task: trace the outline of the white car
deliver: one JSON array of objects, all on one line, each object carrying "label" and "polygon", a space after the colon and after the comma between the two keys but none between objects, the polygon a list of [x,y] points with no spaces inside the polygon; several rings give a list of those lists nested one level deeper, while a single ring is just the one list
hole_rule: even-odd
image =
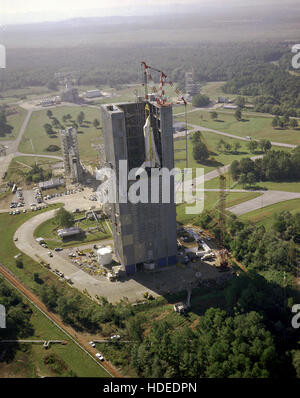
[{"label": "white car", "polygon": [[95,354],[97,358],[101,361],[105,361],[104,360],[103,356],[99,353],[97,353]]},{"label": "white car", "polygon": [[120,339],[120,335],[114,335],[110,337],[111,340],[118,339]]},{"label": "white car", "polygon": [[94,349],[96,345],[95,344],[93,341],[90,341],[89,343]]}]

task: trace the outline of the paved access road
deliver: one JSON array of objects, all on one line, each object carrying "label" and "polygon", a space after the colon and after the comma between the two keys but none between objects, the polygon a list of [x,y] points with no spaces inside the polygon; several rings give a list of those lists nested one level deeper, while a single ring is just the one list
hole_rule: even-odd
[{"label": "paved access road", "polygon": [[[15,243],[19,250],[38,262],[42,260],[50,264],[52,269],[57,269],[65,274],[63,275],[70,277],[73,282],[75,287],[82,291],[86,289],[93,298],[95,295],[109,297],[111,302],[117,302],[124,297],[128,297],[132,301],[142,300],[144,292],[149,291],[156,296],[158,294],[131,278],[125,283],[117,281],[112,283],[107,280],[104,276],[95,278],[79,268],[68,259],[53,250],[53,257],[49,257],[48,253],[49,249],[41,247],[36,241],[34,237],[34,231],[40,224],[53,217],[56,210],[50,210],[33,217],[20,226],[13,236],[19,238]],[[112,241],[104,241],[93,242],[89,245],[103,243],[107,243],[111,244]]]},{"label": "paved access road", "polygon": [[[248,192],[261,192],[262,194],[261,196],[247,201],[231,207],[226,209],[238,216],[270,205],[281,202],[293,199],[300,199],[300,193],[287,192],[281,191],[245,191]],[[230,190],[233,192],[235,190]]]}]

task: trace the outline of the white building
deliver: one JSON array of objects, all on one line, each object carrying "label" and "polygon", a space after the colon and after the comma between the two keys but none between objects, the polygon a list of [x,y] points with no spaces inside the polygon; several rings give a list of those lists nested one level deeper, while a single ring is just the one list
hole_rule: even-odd
[{"label": "white building", "polygon": [[93,89],[95,90],[89,90],[84,94],[85,98],[90,98],[101,97],[102,95],[101,91],[97,89]]}]

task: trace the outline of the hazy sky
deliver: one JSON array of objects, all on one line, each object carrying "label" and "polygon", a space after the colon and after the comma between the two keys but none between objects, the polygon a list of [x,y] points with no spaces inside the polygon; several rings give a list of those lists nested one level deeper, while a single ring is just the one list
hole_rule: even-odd
[{"label": "hazy sky", "polygon": [[0,23],[5,24],[28,22],[36,22],[54,20],[58,20],[75,17],[107,16],[112,15],[136,15],[144,13],[158,13],[161,11],[176,11],[176,3],[182,12],[182,8],[186,3],[188,11],[192,11],[188,5],[192,3],[198,6],[221,7],[223,6],[227,8],[229,4],[239,8],[248,5],[268,4],[271,5],[275,3],[289,3],[293,0],[254,0],[0,0]]},{"label": "hazy sky", "polygon": [[[155,12],[155,4],[159,7],[170,5],[173,3],[183,5],[187,3],[209,3],[209,0],[48,0],[44,1],[38,0],[0,0],[0,16],[6,19],[8,23],[11,23],[13,18],[18,22],[23,19],[26,21],[30,19],[35,20],[48,20],[54,18],[61,18],[77,16],[100,16],[129,14],[137,9],[150,9],[153,7]],[[219,2],[222,0],[213,0],[213,2]]]}]

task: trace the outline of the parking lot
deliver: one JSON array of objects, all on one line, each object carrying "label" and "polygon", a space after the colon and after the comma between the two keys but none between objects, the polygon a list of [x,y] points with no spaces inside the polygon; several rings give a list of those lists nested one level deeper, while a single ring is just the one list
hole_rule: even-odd
[{"label": "parking lot", "polygon": [[99,207],[98,203],[95,203],[94,195],[91,188],[75,187],[71,189],[67,189],[64,191],[53,193],[53,189],[48,193],[47,191],[43,191],[36,186],[31,189],[27,189],[16,188],[10,203],[10,215],[17,215],[23,212],[32,211],[38,211],[41,209],[48,207],[46,203],[65,203],[67,210],[74,210],[78,208],[89,209]]}]

